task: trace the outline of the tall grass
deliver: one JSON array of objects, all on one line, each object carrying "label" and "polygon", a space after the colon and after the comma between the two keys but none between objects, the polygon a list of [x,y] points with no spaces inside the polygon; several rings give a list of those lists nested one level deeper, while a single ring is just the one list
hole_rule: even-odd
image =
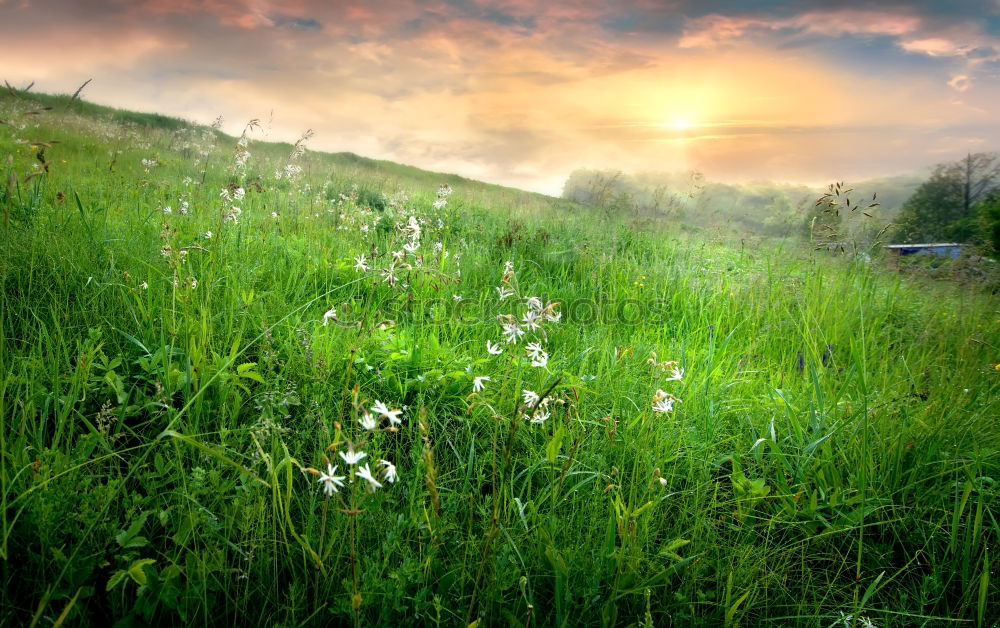
[{"label": "tall grass", "polygon": [[[843,262],[784,242],[742,248],[653,225],[640,230],[564,202],[387,164],[307,152],[299,182],[273,179],[290,147],[251,142],[247,173],[235,176],[229,166],[234,139],[76,103],[29,118],[26,97],[0,99],[0,150],[16,183],[2,200],[13,219],[0,236],[0,496],[1,622],[18,625],[75,624],[433,624],[860,625],[991,625],[998,619],[996,578],[1000,456],[998,303],[989,297],[909,285],[876,264]],[[359,432],[356,415],[377,398],[404,408],[402,429],[364,435],[371,456],[393,459],[401,476],[395,485],[370,493],[355,486],[350,509],[324,494],[308,468],[322,469]],[[485,343],[502,339],[497,317],[531,296],[558,303],[562,321],[546,325],[547,367],[530,367],[519,344],[489,356]],[[375,272],[356,272],[353,257],[397,249],[400,225],[411,215],[425,219],[421,268],[405,271],[393,289]],[[223,222],[219,190],[233,183],[247,189],[238,224]],[[552,417],[540,425],[525,421],[524,388],[551,399]],[[50,141],[51,173],[31,178],[32,141]],[[659,388],[680,398],[672,413],[653,413],[650,400]],[[506,260],[521,302],[496,298]],[[684,379],[669,382],[655,362],[677,361]],[[367,209],[384,220],[366,236],[357,227]],[[432,206],[441,182],[455,188],[445,207]],[[489,376],[485,391],[470,394],[476,376]],[[181,141],[197,135],[205,156]],[[323,324],[332,307],[340,324]],[[191,212],[176,212],[183,195]]]}]

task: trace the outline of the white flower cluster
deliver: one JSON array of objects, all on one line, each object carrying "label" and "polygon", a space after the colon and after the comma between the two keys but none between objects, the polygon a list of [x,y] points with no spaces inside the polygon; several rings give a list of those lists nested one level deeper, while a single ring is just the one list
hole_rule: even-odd
[{"label": "white flower cluster", "polygon": [[540,425],[547,421],[552,414],[548,408],[551,397],[540,399],[539,395],[533,391],[526,389],[522,389],[522,397],[524,405],[530,412],[523,413],[522,419],[531,423]]},{"label": "white flower cluster", "polygon": [[[651,356],[647,361],[651,369],[658,369],[663,373],[669,373],[664,382],[681,381],[684,376],[684,369],[678,367],[678,362],[674,361],[666,361],[658,362],[657,357],[655,352],[651,352]],[[666,414],[672,412],[675,403],[680,403],[681,400],[661,389],[657,389],[653,396],[652,407],[655,413]]]},{"label": "white flower cluster", "polygon": [[241,173],[245,171],[247,163],[251,155],[250,151],[247,148],[249,140],[245,132],[238,140],[234,150],[233,160],[233,164],[232,168],[234,173]]},{"label": "white flower cluster", "polygon": [[434,209],[443,209],[447,204],[447,198],[452,194],[453,190],[446,184],[441,184],[437,192],[437,198],[433,204]]},{"label": "white flower cluster", "polygon": [[296,181],[303,171],[302,167],[295,163],[306,153],[306,143],[313,137],[314,133],[310,128],[303,134],[295,144],[289,156],[287,164],[281,169],[276,169],[273,177],[277,180],[284,179],[292,183]]},{"label": "white flower cluster", "polygon": [[[426,221],[411,215],[406,222],[397,224],[396,228],[402,238],[401,247],[397,250],[390,253],[387,265],[382,268],[372,267],[378,254],[373,248],[374,257],[370,260],[364,255],[355,256],[355,270],[359,272],[368,272],[374,270],[381,273],[383,281],[391,287],[395,287],[399,281],[399,272],[423,267],[423,255],[418,254],[421,244],[421,237]],[[369,225],[365,222],[361,227],[362,233],[368,233]],[[372,228],[379,222],[376,218]]]},{"label": "white flower cluster", "polygon": [[243,211],[236,203],[241,202],[245,197],[245,189],[241,187],[237,187],[231,190],[225,187],[220,190],[220,197],[224,203],[223,210],[226,222],[232,222],[238,225],[238,220]]},{"label": "white flower cluster", "polygon": [[[398,478],[397,467],[387,459],[380,459],[373,471],[369,464],[361,465],[361,461],[369,455],[365,452],[358,449],[349,442],[347,450],[337,453],[343,462],[349,467],[356,467],[351,477],[352,481],[363,480],[369,490],[373,491],[384,487],[384,483],[395,483]],[[383,419],[389,423],[388,431],[394,431],[402,422],[402,410],[391,408],[380,400],[376,400],[369,411],[364,411],[358,422],[365,431],[372,432],[378,429]],[[331,496],[345,486],[346,475],[341,476],[335,475],[339,466],[328,462],[326,473],[313,469],[307,469],[318,476],[318,483],[322,485],[325,495]]]},{"label": "white flower cluster", "polygon": [[[530,331],[535,340],[526,347],[527,354],[533,361],[532,366],[544,367],[548,360],[548,354],[543,349],[538,337],[547,340],[547,334],[544,327],[546,323],[558,323],[561,319],[561,313],[556,311],[559,304],[550,302],[544,305],[540,298],[532,296],[524,299],[525,310],[519,319],[514,313],[501,314],[497,316],[506,343],[516,343]],[[495,287],[501,303],[510,297],[517,296],[517,292],[514,286],[515,276],[512,262],[506,261],[500,286]]]},{"label": "white flower cluster", "polygon": [[[339,455],[348,466],[356,466],[351,480],[361,479],[366,482],[369,489],[373,491],[384,487],[383,482],[394,483],[398,478],[397,469],[389,460],[381,459],[373,472],[369,464],[360,465],[359,462],[367,456],[365,452],[348,449],[348,452],[340,452]],[[345,486],[346,476],[336,474],[339,465],[333,465],[327,462],[327,472],[317,472],[318,477],[317,482],[323,486],[323,491],[327,496],[331,496]]]},{"label": "white flower cluster", "polygon": [[[547,340],[545,325],[560,322],[562,313],[555,311],[559,304],[550,302],[544,305],[540,298],[533,296],[521,299],[517,295],[515,271],[512,262],[507,261],[504,266],[500,286],[496,287],[500,302],[516,296],[515,306],[523,301],[523,311],[519,319],[515,312],[497,315],[504,341],[509,344],[515,344],[530,334],[531,341],[524,346],[525,355],[533,368],[546,368],[550,357],[541,340]],[[550,419],[549,398],[541,399],[538,394],[525,388],[522,392],[525,407],[530,411],[523,415],[524,420],[536,424],[541,424]],[[505,352],[502,344],[486,340],[486,350],[489,355],[500,355]],[[473,378],[473,393],[481,392],[490,378],[483,376]]]}]

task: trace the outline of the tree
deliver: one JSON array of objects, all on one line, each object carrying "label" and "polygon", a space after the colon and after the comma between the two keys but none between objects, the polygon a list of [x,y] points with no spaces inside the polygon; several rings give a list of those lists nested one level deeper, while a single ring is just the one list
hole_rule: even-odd
[{"label": "tree", "polygon": [[977,207],[978,224],[980,237],[988,252],[995,254],[1000,254],[1000,190],[993,190]]},{"label": "tree", "polygon": [[974,239],[976,232],[975,205],[992,191],[1000,187],[1000,153],[971,153],[961,160],[936,166],[930,179],[921,184],[904,204],[898,217],[897,237],[906,242],[951,241],[968,242]]}]

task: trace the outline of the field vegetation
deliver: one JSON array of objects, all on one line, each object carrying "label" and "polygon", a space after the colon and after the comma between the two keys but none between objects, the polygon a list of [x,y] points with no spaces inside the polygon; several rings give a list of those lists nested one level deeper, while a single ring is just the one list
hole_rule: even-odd
[{"label": "field vegetation", "polygon": [[0,623],[7,625],[614,625],[991,626],[1000,618],[1000,421],[1000,314],[995,297],[944,283],[916,284],[861,256],[831,256],[796,237],[740,240],[740,233],[699,230],[352,155],[308,151],[309,132],[295,144],[265,143],[267,123],[251,122],[240,138],[171,118],[102,108],[73,98],[12,91],[0,97],[0,533]]}]

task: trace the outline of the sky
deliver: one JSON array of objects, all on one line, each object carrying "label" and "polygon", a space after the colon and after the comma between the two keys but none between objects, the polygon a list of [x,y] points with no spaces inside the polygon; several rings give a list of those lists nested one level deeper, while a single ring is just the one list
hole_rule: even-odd
[{"label": "sky", "polygon": [[70,93],[91,77],[83,97],[98,103],[177,116],[207,124],[222,114],[227,132],[238,134],[250,118],[266,121],[266,140],[294,141],[306,128],[316,131],[310,148],[353,153],[557,195],[570,172],[579,168],[620,169],[627,172],[699,170],[712,180],[804,182],[817,185],[914,171],[973,152],[1000,149],[1000,0],[892,1],[501,0],[0,0],[0,79],[46,92]]}]

